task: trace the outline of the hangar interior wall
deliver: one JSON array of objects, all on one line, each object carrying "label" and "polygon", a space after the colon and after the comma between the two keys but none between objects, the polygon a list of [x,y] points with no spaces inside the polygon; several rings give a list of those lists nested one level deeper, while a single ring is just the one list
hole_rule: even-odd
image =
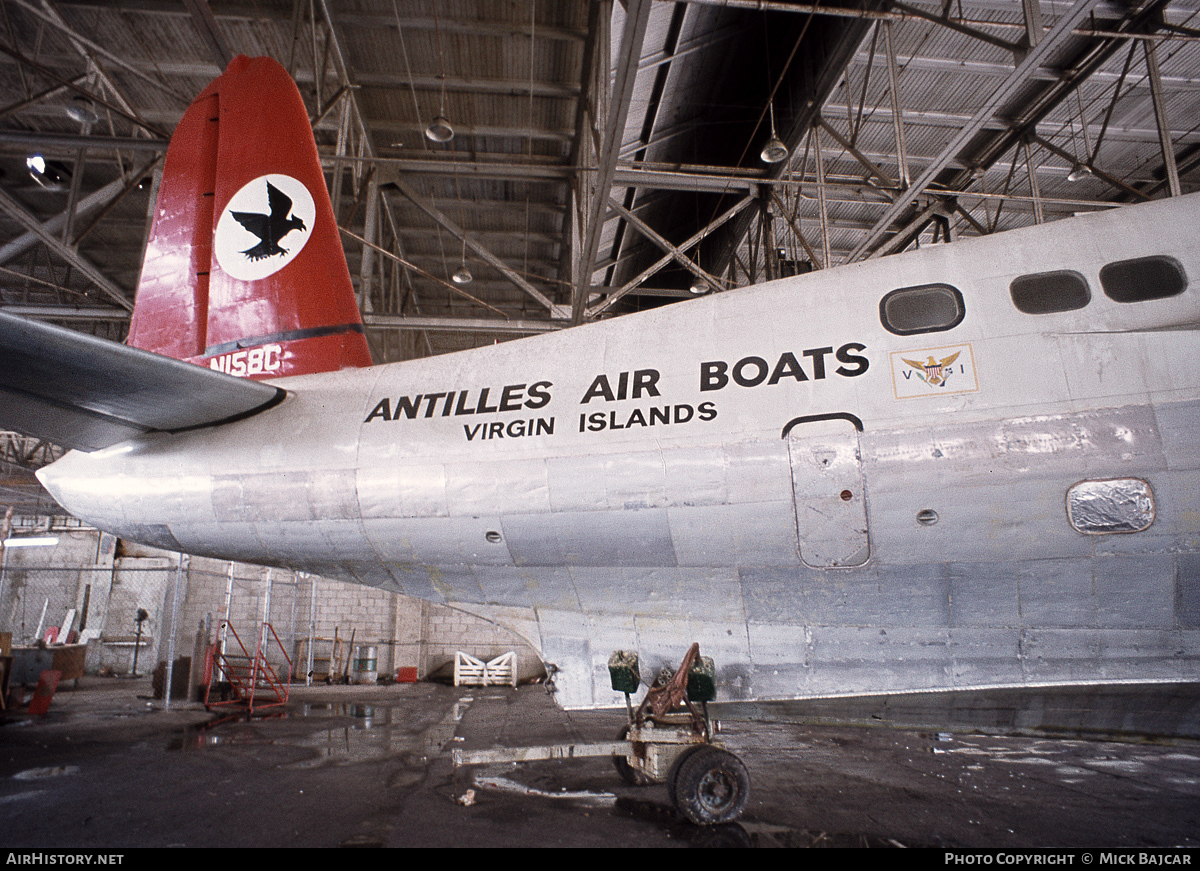
[{"label": "hangar interior wall", "polygon": [[[15,646],[35,644],[38,628],[59,627],[70,608],[77,612],[72,627],[92,629],[99,637],[89,642],[85,668],[89,673],[132,674],[139,608],[147,612],[138,660],[138,673],[148,673],[168,657],[170,626],[175,623],[175,657],[191,657],[199,664],[203,640],[214,637],[228,605],[230,621],[249,648],[259,620],[270,622],[293,663],[293,678],[305,680],[310,635],[318,672],[321,659],[331,656],[336,638],[341,659],[333,666],[343,672],[359,647],[375,647],[378,673],[395,675],[400,667],[415,667],[421,679],[452,669],[455,650],[486,660],[511,650],[517,652],[522,680],[542,674],[541,660],[530,646],[509,630],[445,606],[354,584],[246,564],[185,556],[180,574],[180,555],[122,541],[92,529],[56,529],[57,546],[5,549],[0,577],[0,633],[11,632]],[[177,576],[180,593],[178,609],[173,605]]]}]

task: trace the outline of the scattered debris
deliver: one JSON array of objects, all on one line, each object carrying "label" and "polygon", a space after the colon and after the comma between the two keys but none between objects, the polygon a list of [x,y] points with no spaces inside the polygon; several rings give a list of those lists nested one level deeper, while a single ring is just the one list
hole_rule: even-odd
[{"label": "scattered debris", "polygon": [[613,793],[588,791],[569,791],[563,786],[555,793],[522,784],[505,777],[494,775],[480,775],[473,778],[477,787],[532,796],[579,801],[589,804],[602,806],[614,804],[616,797]]}]

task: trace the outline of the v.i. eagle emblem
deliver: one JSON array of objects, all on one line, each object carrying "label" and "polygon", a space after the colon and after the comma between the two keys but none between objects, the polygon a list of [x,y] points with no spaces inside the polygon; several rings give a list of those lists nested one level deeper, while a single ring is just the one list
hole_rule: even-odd
[{"label": "v.i. eagle emblem", "polygon": [[902,358],[905,363],[917,371],[918,377],[934,388],[944,386],[952,371],[950,368],[960,355],[962,351],[958,351],[938,361],[931,354],[925,363]]},{"label": "v.i. eagle emblem", "polygon": [[305,185],[295,178],[279,172],[258,177],[243,185],[226,203],[217,222],[213,240],[214,256],[222,271],[239,281],[254,281],[263,279],[286,267],[307,245],[317,221],[315,202]]},{"label": "v.i. eagle emblem", "polygon": [[284,255],[289,252],[278,243],[293,230],[307,230],[306,226],[302,219],[291,214],[293,203],[291,199],[267,180],[266,184],[270,213],[266,214],[237,211],[231,211],[231,215],[248,231],[259,239],[259,244],[241,252],[250,260],[255,261],[277,255]]}]

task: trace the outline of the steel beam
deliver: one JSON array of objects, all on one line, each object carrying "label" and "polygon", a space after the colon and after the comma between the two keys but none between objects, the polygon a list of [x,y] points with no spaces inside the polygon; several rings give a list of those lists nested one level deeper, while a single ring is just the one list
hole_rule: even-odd
[{"label": "steel beam", "polygon": [[639,187],[696,192],[723,193],[752,193],[767,179],[758,175],[751,176],[737,170],[731,170],[726,173],[669,169],[643,164],[639,166],[627,166],[617,169],[613,176],[613,185],[625,187]]},{"label": "steel beam", "polygon": [[883,22],[889,79],[889,95],[892,108],[892,115],[901,186],[906,188],[911,180],[908,161],[908,154],[899,94],[897,61],[892,40],[892,21]]},{"label": "steel beam", "polygon": [[850,255],[850,261],[861,259],[904,211],[910,207],[914,198],[926,189],[937,176],[993,117],[998,108],[1015,95],[1030,73],[1038,68],[1047,57],[1072,35],[1073,29],[1091,13],[1100,0],[1078,0],[1069,13],[1065,14],[1037,45],[1029,51],[1004,82],[995,89],[969,122],[960,129],[934,160],[894,202]]},{"label": "steel beam", "polygon": [[1026,174],[1029,181],[1031,195],[1033,199],[1035,223],[1040,224],[1044,223],[1045,219],[1040,190],[1037,179],[1036,167],[1033,161],[1032,150],[1030,146],[1030,141],[1027,137],[1021,144],[1026,167]]},{"label": "steel beam", "polygon": [[[1000,107],[996,117],[1006,122],[1009,129],[996,136],[980,137],[962,154],[971,166],[970,172],[946,173],[939,177],[946,187],[969,188],[973,186],[971,178],[976,167],[989,167],[1000,161],[1005,153],[1016,150],[1020,142],[1034,131],[1035,125],[1048,118],[1078,87],[1115,54],[1122,44],[1122,35],[1092,36],[1080,42],[1072,40],[1051,54],[1048,59],[1066,66],[1059,80],[1040,88],[1032,87],[1027,83],[1019,88],[1016,96]],[[1123,34],[1155,30],[1170,0],[1142,0],[1142,5],[1135,8],[1119,25]]]},{"label": "steel beam", "polygon": [[[372,175],[367,186],[363,237],[378,246],[380,240],[379,212],[381,196],[376,178]],[[362,252],[360,266],[360,294],[359,309],[364,314],[373,310],[372,296],[376,269],[373,245],[364,245]]]},{"label": "steel beam", "polygon": [[147,138],[70,134],[5,130],[0,130],[0,143],[14,144],[41,151],[64,150],[74,150],[84,145],[90,149],[99,150],[107,149],[111,150],[132,151],[165,152],[169,141],[164,138]]},{"label": "steel beam", "polygon": [[587,215],[581,253],[582,274],[578,276],[572,303],[572,323],[577,325],[583,322],[592,279],[592,272],[604,227],[604,214],[609,200],[623,133],[627,119],[652,2],[648,0],[627,0],[625,22],[610,101],[608,118],[604,129],[593,197]]},{"label": "steel beam", "polygon": [[[593,318],[611,306],[623,296],[636,289],[640,283],[663,268],[674,259],[674,254],[668,253],[629,282],[607,296],[605,300],[586,310],[587,318]],[[686,250],[698,243],[707,235],[735,216],[756,200],[753,196],[744,198],[711,223],[696,233],[678,247],[682,250]]]},{"label": "steel beam", "polygon": [[824,269],[822,261],[795,222],[792,216],[788,214],[784,204],[772,190],[771,197],[778,209],[780,214],[816,269]]},{"label": "steel beam", "polygon": [[0,209],[8,214],[37,236],[46,246],[77,269],[121,307],[131,311],[134,305],[128,300],[126,292],[107,277],[92,263],[73,247],[66,244],[54,234],[46,231],[43,227],[42,222],[28,212],[5,191],[0,190]]},{"label": "steel beam", "polygon": [[30,304],[0,304],[0,311],[22,317],[41,320],[84,322],[124,322],[129,320],[130,314],[129,310],[96,306],[46,305]]},{"label": "steel beam", "polygon": [[[442,16],[438,18],[430,17],[426,18],[404,17],[403,24],[406,30],[440,30],[443,34],[455,33],[471,36],[501,37],[507,39],[529,37],[528,29],[501,21],[482,21],[467,17]],[[396,18],[392,15],[381,16],[364,13],[345,12],[339,15],[340,20],[362,27],[380,30],[396,26]],[[582,42],[589,36],[586,31],[548,25],[539,23],[537,27],[537,38],[559,41]],[[257,8],[253,15],[244,16],[252,21],[256,20],[263,14],[270,14],[265,9],[261,14]]]},{"label": "steel beam", "polygon": [[829,232],[829,220],[826,185],[825,181],[823,153],[820,141],[821,128],[814,126],[811,130],[811,134],[816,168],[818,201],[818,211],[822,250],[822,261],[826,267],[833,265]]},{"label": "steel beam", "polygon": [[939,218],[945,218],[954,211],[954,204],[937,199],[928,205],[904,227],[875,252],[871,257],[879,257],[900,251],[920,235],[931,220]]},{"label": "steel beam", "polygon": [[[917,20],[925,20],[954,29],[961,28],[964,34],[990,42],[1007,49],[1020,48],[1017,43],[998,40],[981,33],[980,28],[1013,32],[1017,38],[1023,38],[1028,30],[1025,22],[1001,21],[935,15],[904,4],[897,4],[890,10],[859,9],[848,6],[822,5],[818,2],[798,2],[794,0],[670,0],[676,2],[761,12],[775,12],[854,19],[881,20],[901,22]],[[1132,40],[1148,40],[1156,37],[1144,33],[1103,31],[1095,28],[1076,26],[1072,35],[1100,38],[1116,38]],[[1183,39],[1200,39],[1200,34],[1189,28],[1166,22],[1165,27],[1181,34]],[[1185,19],[1191,21],[1191,12],[1182,8],[1179,14],[1189,16]]]},{"label": "steel beam", "polygon": [[[445,287],[452,292],[481,306],[490,309],[507,318],[509,316],[504,311],[468,293],[455,285],[440,279],[422,269],[411,261],[383,248],[344,228],[338,227],[341,233],[362,243],[365,247],[369,247],[386,257],[401,264],[407,269],[417,273]],[[388,212],[389,220],[394,220],[389,208]],[[384,206],[388,205],[385,200]]]},{"label": "steel beam", "polygon": [[1041,39],[1044,29],[1039,0],[1022,0],[1023,17],[1025,22],[1026,36],[1026,41],[1029,46],[1035,46]]},{"label": "steel beam", "polygon": [[[541,128],[532,130],[529,126],[518,123],[510,125],[468,124],[456,121],[455,126],[459,134],[486,137],[500,137],[527,141],[531,138],[553,142],[570,142],[575,134],[575,130],[565,127],[554,129]],[[427,125],[417,121],[387,121],[380,119],[373,119],[370,128],[381,134],[392,136],[398,134],[420,132],[423,137]]]},{"label": "steel beam", "polygon": [[[918,123],[924,127],[942,127],[956,129],[971,121],[971,116],[952,112],[907,109],[904,114],[909,123]],[[1157,128],[1128,126],[1110,127],[1100,125],[1100,133],[1111,132],[1124,141],[1131,142],[1158,142]],[[888,105],[878,104],[873,107],[873,121],[880,124],[889,123],[892,111]],[[1194,129],[1174,131],[1176,142],[1200,142],[1200,134]],[[982,129],[993,131],[1008,131],[1013,129],[1013,122],[995,119],[984,124]],[[844,103],[829,102],[823,108],[831,118],[846,110]],[[965,166],[964,162],[956,158],[950,161],[949,166]],[[1090,123],[1088,127],[1089,135],[1095,135],[1096,124]],[[1128,89],[1120,96],[1125,97],[1130,93]],[[929,158],[917,158],[910,155],[915,161]]]},{"label": "steel beam", "polygon": [[584,229],[584,211],[587,198],[586,178],[583,174],[591,165],[596,156],[589,148],[589,132],[602,76],[606,73],[608,27],[611,17],[611,0],[590,4],[588,16],[589,36],[584,46],[580,76],[579,94],[574,113],[574,132],[567,161],[573,173],[566,187],[566,195],[562,210],[561,231],[562,242],[559,255],[558,279],[573,290],[581,284],[584,266],[579,259]]},{"label": "steel beam", "polygon": [[[1150,196],[1088,162],[1088,167],[1094,177],[1107,183],[1123,193],[1131,196],[1140,201],[1150,200]],[[1035,134],[1031,139],[1045,149],[1065,160],[1070,165],[1079,162],[1077,157],[1051,142]]]},{"label": "steel beam", "polygon": [[[352,81],[338,29],[326,0],[319,0],[320,9],[328,30],[326,50],[332,57],[339,83],[342,87],[335,99],[330,99],[330,106],[341,100],[343,114],[333,166],[334,181],[331,199],[336,216],[342,179],[343,158],[348,150],[346,141],[351,124],[356,124],[359,137],[357,161],[350,164],[355,181],[365,171],[369,172],[368,196],[375,198],[368,206],[368,213],[375,207],[382,206],[394,229],[395,221],[388,203],[379,192],[375,165],[372,161],[376,156],[372,139],[357,102],[356,82]],[[395,256],[370,241],[372,228],[368,227],[367,238],[354,236],[363,246],[361,260],[365,274],[372,259],[372,249],[391,257]],[[360,300],[360,311],[370,307],[370,282],[367,281]],[[314,54],[313,63],[313,74],[317,89],[317,101],[320,106],[320,75]],[[316,31],[315,15],[311,25]],[[313,45],[315,51],[316,39],[314,31]],[[375,215],[377,226],[378,211]]]},{"label": "steel beam", "polygon": [[[337,163],[348,164],[352,162],[369,163],[388,167],[405,174],[416,175],[459,176],[463,178],[470,178],[538,182],[542,181],[569,182],[580,173],[574,167],[558,164],[516,163],[504,161],[471,163],[436,157],[431,155],[413,158],[398,158],[374,156],[358,157],[349,156],[336,158]],[[335,158],[327,153],[321,157],[325,168],[334,166]]]},{"label": "steel beam", "polygon": [[[459,77],[448,75],[443,79],[440,75],[409,75],[376,73],[357,74],[355,83],[360,87],[392,88],[407,90],[411,89],[440,92],[444,85],[446,92],[463,91],[471,93],[528,98],[531,90],[536,97],[555,99],[577,99],[581,92],[578,84],[543,81],[536,81],[531,84],[529,80]],[[542,36],[541,26],[538,27],[538,38]]]},{"label": "steel beam", "polygon": [[[934,57],[897,54],[897,63],[908,72],[927,71],[941,73],[967,74],[973,76],[1003,79],[1011,72],[1012,65],[999,62],[957,57]],[[1193,91],[1200,88],[1200,79],[1195,75],[1177,74],[1162,77],[1163,84],[1172,91]],[[1062,80],[1062,71],[1044,66],[1030,74],[1030,80],[1057,82]],[[1100,84],[1112,84],[1118,80],[1119,74],[1106,70],[1098,70],[1089,76],[1090,81]],[[865,66],[869,59],[866,53],[855,54],[853,61],[854,66]],[[1132,42],[1138,34],[1128,34]],[[987,87],[982,82],[979,87]]]},{"label": "steel beam", "polygon": [[474,253],[503,274],[512,282],[549,310],[555,310],[555,304],[532,284],[483,246],[473,239],[430,201],[415,191],[404,182],[398,178],[390,183],[423,212],[465,244]]},{"label": "steel beam", "polygon": [[[821,116],[817,116],[815,120],[816,125],[826,132],[865,168],[872,175],[879,179],[887,187],[893,187],[898,183],[888,175],[864,153],[840,133]],[[902,171],[907,172],[906,164]]]},{"label": "steel beam", "polygon": [[922,19],[991,45],[1007,50],[1015,54],[1019,53],[1022,47],[1019,43],[1011,42],[992,35],[975,27],[944,16],[936,15],[915,7],[899,2],[893,2],[893,9],[904,13],[915,18]]},{"label": "steel beam", "polygon": [[79,203],[79,197],[83,176],[86,170],[87,152],[86,147],[82,147],[77,150],[73,165],[66,208],[64,210],[65,220],[62,226],[61,235],[62,241],[69,245],[74,245],[75,241],[73,236],[75,220]]},{"label": "steel beam", "polygon": [[[191,97],[180,94],[170,88],[158,79],[142,72],[119,55],[72,29],[53,7],[44,0],[41,7],[28,0],[12,0],[28,12],[61,31],[73,44],[82,55],[87,56],[85,49],[100,55],[156,89],[170,95],[178,100],[185,106],[190,105]],[[115,95],[119,93],[109,80],[107,83]]]},{"label": "steel beam", "polygon": [[1183,195],[1171,135],[1165,109],[1165,101],[1160,74],[1155,44],[1149,41],[1144,44],[1147,71],[1151,86],[1152,99],[1169,193],[1173,197]]},{"label": "steel beam", "polygon": [[[142,119],[109,79],[102,75],[101,79],[112,93],[117,103],[113,103],[88,90],[73,84],[72,81],[61,76],[57,72],[9,47],[0,44],[0,53],[11,56],[23,65],[31,68],[114,113],[122,117],[156,137],[167,138],[165,134]],[[85,52],[84,47],[76,44],[86,63],[91,67],[96,67],[96,62]]]},{"label": "steel beam", "polygon": [[0,119],[35,104],[45,99],[56,95],[61,91],[74,87],[80,87],[86,80],[86,75],[79,75],[72,79],[44,90],[28,98],[10,104],[0,109]]},{"label": "steel beam", "polygon": [[639,72],[654,68],[683,58],[698,51],[710,49],[718,43],[734,38],[742,32],[742,28],[734,24],[728,24],[723,27],[709,32],[689,42],[681,47],[677,45],[673,51],[659,51],[652,55],[642,59],[639,63]]},{"label": "steel beam", "polygon": [[711,290],[718,291],[723,289],[721,282],[701,268],[680,249],[673,245],[631,211],[619,203],[610,198],[609,203],[610,207],[623,217],[639,231],[664,251],[672,255],[675,261],[706,283]]},{"label": "steel beam", "polygon": [[210,55],[222,70],[226,67],[233,58],[233,54],[223,37],[207,0],[183,0],[183,4],[187,9],[201,39],[208,47]]},{"label": "steel beam", "polygon": [[367,329],[416,330],[509,334],[520,334],[524,335],[555,331],[569,325],[566,321],[544,321],[524,319],[518,320],[502,320],[491,318],[464,318],[379,314],[363,315],[364,325]]},{"label": "steel beam", "polygon": [[[47,235],[55,235],[61,233],[67,221],[68,212],[64,211],[40,224],[41,234],[30,230],[0,247],[0,265],[7,263],[43,239]],[[75,217],[77,219],[98,208],[116,199],[124,190],[128,181],[124,178],[118,178],[102,188],[83,198],[77,203]]]}]

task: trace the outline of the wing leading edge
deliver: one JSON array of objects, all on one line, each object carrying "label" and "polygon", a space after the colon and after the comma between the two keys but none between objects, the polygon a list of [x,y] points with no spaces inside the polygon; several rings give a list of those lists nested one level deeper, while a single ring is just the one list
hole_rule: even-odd
[{"label": "wing leading edge", "polygon": [[44,323],[31,321],[0,312],[0,427],[87,452],[100,449],[140,434],[155,431],[174,432],[219,424],[256,414],[281,402],[287,391],[269,384],[236,378],[216,371]]}]

